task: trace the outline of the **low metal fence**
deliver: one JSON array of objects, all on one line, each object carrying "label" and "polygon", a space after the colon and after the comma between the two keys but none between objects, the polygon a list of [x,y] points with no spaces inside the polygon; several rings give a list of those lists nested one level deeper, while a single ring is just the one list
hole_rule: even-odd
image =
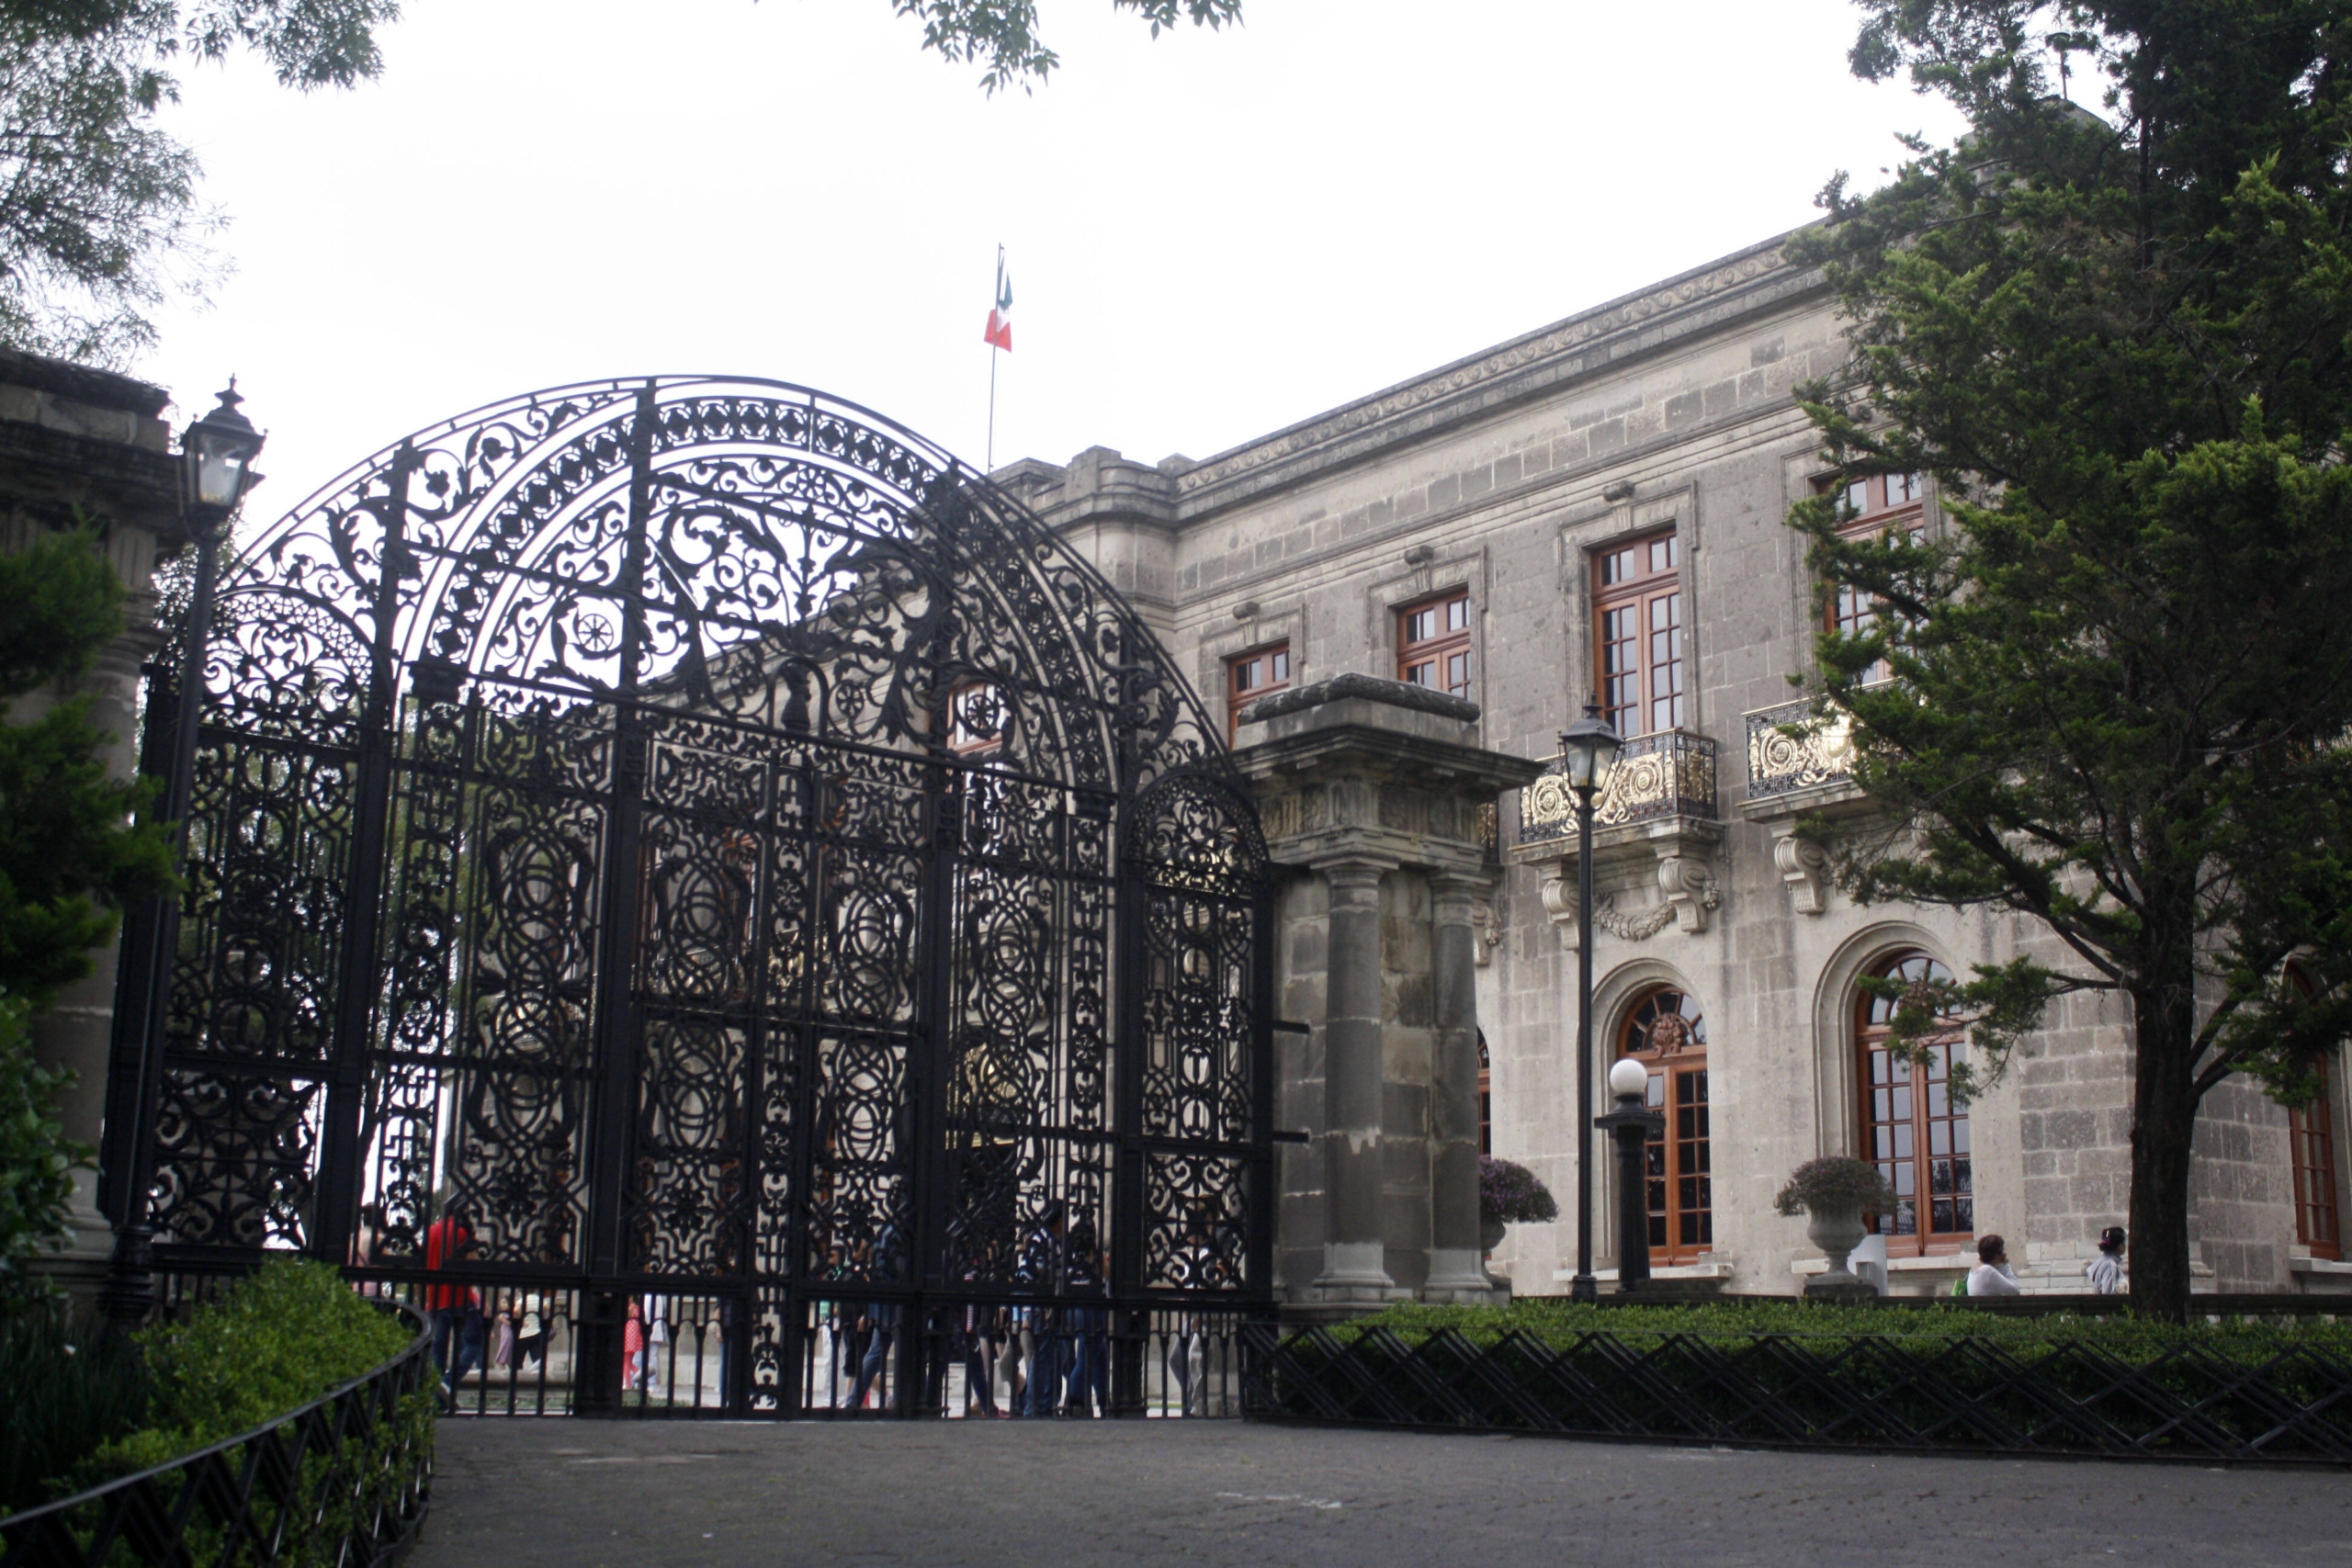
[{"label": "low metal fence", "polygon": [[1514,1332],[1484,1345],[1449,1329],[1409,1340],[1382,1329],[1351,1337],[1317,1327],[1283,1337],[1259,1325],[1244,1329],[1246,1412],[1254,1418],[1381,1427],[1544,1434],[1624,1440],[1757,1447],[2352,1466],[2352,1362],[2327,1347],[2289,1344],[2258,1358],[2236,1359],[2188,1342],[2135,1359],[2053,1333],[2046,1342],[1962,1335],[1596,1331],[1542,1337]]},{"label": "low metal fence", "polygon": [[433,1377],[429,1337],[417,1314],[401,1309],[420,1332],[395,1358],[281,1417],[187,1455],[42,1506],[0,1517],[0,1568],[93,1568],[121,1563],[230,1568],[319,1563],[364,1568],[394,1562],[413,1540],[424,1517],[432,1475],[432,1427],[402,1405]]}]

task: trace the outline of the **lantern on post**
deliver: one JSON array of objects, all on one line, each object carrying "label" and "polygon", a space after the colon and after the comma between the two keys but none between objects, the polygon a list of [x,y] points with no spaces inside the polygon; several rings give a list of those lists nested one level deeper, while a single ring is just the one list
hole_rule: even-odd
[{"label": "lantern on post", "polygon": [[1597,1285],[1591,1271],[1592,1160],[1593,1151],[1592,924],[1594,902],[1593,804],[1623,745],[1622,739],[1602,716],[1597,698],[1587,703],[1583,718],[1560,734],[1563,773],[1577,804],[1578,1013],[1577,1063],[1577,1122],[1581,1143],[1577,1167],[1577,1266],[1571,1285],[1571,1299],[1586,1302],[1597,1300]]}]

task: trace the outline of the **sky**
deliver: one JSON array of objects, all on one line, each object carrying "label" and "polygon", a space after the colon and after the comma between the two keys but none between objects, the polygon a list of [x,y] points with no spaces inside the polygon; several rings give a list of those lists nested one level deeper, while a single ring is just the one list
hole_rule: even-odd
[{"label": "sky", "polygon": [[[172,389],[183,424],[232,373],[269,442],[245,522],[275,516],[400,435],[497,398],[573,380],[666,372],[739,373],[805,383],[877,410],[977,465],[988,457],[990,357],[998,359],[993,458],[1059,461],[1099,444],[1142,460],[1208,456],[1808,221],[1815,192],[1839,168],[1868,189],[1900,155],[1897,130],[1950,138],[1957,121],[1905,85],[1857,84],[1843,64],[1857,17],[1849,0],[1246,0],[1241,28],[1150,35],[1106,0],[1043,0],[1044,32],[1064,66],[1034,93],[983,94],[977,67],[943,63],[884,0],[406,0],[407,17],[383,32],[384,75],[348,92],[292,93],[250,60],[189,71],[167,124],[198,152],[233,273],[204,305],[172,305],[138,374]],[[1001,243],[1015,289],[1013,352],[998,356],[981,342]]]}]

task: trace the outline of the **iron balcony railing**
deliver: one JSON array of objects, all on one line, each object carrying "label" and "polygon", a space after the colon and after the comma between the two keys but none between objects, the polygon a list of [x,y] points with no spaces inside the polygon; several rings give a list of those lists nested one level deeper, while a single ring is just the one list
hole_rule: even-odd
[{"label": "iron balcony railing", "polygon": [[[1625,743],[1595,801],[1594,821],[1597,829],[1677,816],[1713,819],[1717,816],[1715,742],[1705,737],[1676,730],[1634,738]],[[1520,841],[1522,845],[1577,837],[1577,802],[1555,757],[1545,773],[1520,792]]]},{"label": "iron balcony railing", "polygon": [[1850,776],[1854,759],[1850,717],[1841,713],[1820,713],[1809,698],[1747,712],[1747,797],[1753,801],[1841,780]]}]

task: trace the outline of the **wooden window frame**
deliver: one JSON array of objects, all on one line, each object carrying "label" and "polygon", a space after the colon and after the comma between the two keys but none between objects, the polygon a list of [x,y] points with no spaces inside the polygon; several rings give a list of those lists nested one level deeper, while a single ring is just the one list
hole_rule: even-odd
[{"label": "wooden window frame", "polygon": [[[1223,661],[1227,712],[1227,739],[1229,745],[1237,734],[1240,711],[1254,700],[1290,687],[1293,660],[1289,640],[1282,639],[1227,657]],[[1243,689],[1238,683],[1244,672],[1262,660],[1271,668],[1264,682]]]},{"label": "wooden window frame", "polygon": [[[1824,493],[1840,494],[1847,515],[1840,519],[1839,534],[1852,540],[1872,539],[1900,525],[1917,533],[1925,524],[1927,480],[1922,473],[1868,476],[1842,481],[1830,477],[1818,481]],[[1873,624],[1879,612],[1875,601],[1866,604],[1857,590],[1835,588],[1826,595],[1821,625],[1823,631],[1850,635]],[[1881,660],[1866,673],[1865,685],[1889,678],[1892,670]]]},{"label": "wooden window frame", "polygon": [[[1647,987],[1634,998],[1618,1026],[1611,1061],[1627,1056],[1641,1062],[1651,1074],[1645,1103],[1668,1117],[1664,1135],[1646,1145],[1646,1209],[1650,1216],[1650,1261],[1654,1267],[1690,1263],[1713,1249],[1712,1112],[1704,1019],[1690,995],[1673,984]],[[1679,1003],[1671,1013],[1657,1012],[1654,1005],[1671,996]],[[1659,1026],[1670,1018],[1680,1026],[1662,1039]]]},{"label": "wooden window frame", "polygon": [[[1600,697],[1603,715],[1624,739],[1692,728],[1690,602],[1682,577],[1678,527],[1669,525],[1593,549],[1590,560],[1592,691]],[[1632,649],[1631,670],[1611,670],[1612,649]],[[1655,689],[1661,670],[1672,670],[1674,689],[1661,696]],[[1622,614],[1632,617],[1631,631],[1613,618]],[[1668,637],[1667,657],[1659,658],[1659,637]]]},{"label": "wooden window frame", "polygon": [[[1866,1215],[1872,1233],[1885,1235],[1889,1258],[1938,1256],[1968,1252],[1973,1247],[1973,1152],[1968,1111],[1951,1102],[1947,1089],[1939,1111],[1933,1090],[1938,1082],[1948,1082],[1951,1062],[1966,1049],[1965,1032],[1956,1028],[1938,1039],[1943,1067],[1941,1075],[1904,1060],[1884,1048],[1891,1026],[1872,1017],[1879,999],[1858,990],[1853,1016],[1858,1110],[1857,1150],[1860,1157],[1891,1176],[1903,1165],[1910,1168],[1913,1229],[1906,1235],[1891,1228],[1901,1222],[1894,1215]],[[1963,1203],[1967,1209],[1967,1225],[1935,1229],[1935,1127],[1939,1123],[1951,1129],[1951,1146],[1944,1155],[1954,1161],[1952,1200],[1955,1221]],[[1912,964],[1924,964],[1918,978],[1950,973],[1933,955],[1913,948],[1889,955],[1870,969],[1871,978],[1893,978]],[[1909,1153],[1882,1151],[1877,1135],[1881,1127],[1908,1131]],[[1883,1088],[1891,1111],[1897,1084],[1909,1109],[1906,1121],[1881,1115],[1877,1098]],[[1883,1059],[1889,1072],[1883,1084],[1874,1070]]]},{"label": "wooden window frame", "polygon": [[[2342,1216],[2332,1098],[2335,1083],[2331,1053],[2315,1063],[2319,1091],[2306,1106],[2288,1109],[2291,1194],[2295,1213],[2296,1244],[2312,1258],[2334,1261],[2343,1259]],[[2287,977],[2306,998],[2313,988],[2305,972],[2290,963]]]},{"label": "wooden window frame", "polygon": [[[1466,585],[1423,597],[1396,610],[1396,679],[1403,683],[1420,685],[1466,698],[1471,695],[1473,677],[1470,593]],[[1438,623],[1430,635],[1418,637],[1412,635],[1412,620],[1424,612],[1435,612]],[[1431,671],[1431,680],[1418,680],[1415,673],[1425,667]]]},{"label": "wooden window frame", "polygon": [[1001,750],[1010,726],[1010,705],[1004,704],[1004,716],[996,733],[991,735],[979,735],[967,730],[964,716],[965,705],[973,698],[992,695],[997,689],[993,682],[974,680],[956,687],[950,694],[948,707],[948,750],[959,759],[978,761],[996,756]]}]

